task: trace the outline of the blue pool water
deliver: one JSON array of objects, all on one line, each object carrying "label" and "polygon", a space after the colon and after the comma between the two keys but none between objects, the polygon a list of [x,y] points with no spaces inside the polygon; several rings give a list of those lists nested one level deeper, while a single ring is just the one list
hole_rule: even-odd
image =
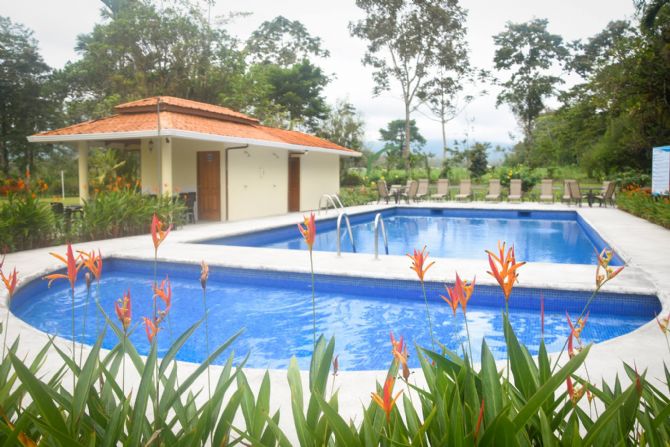
[{"label": "blue pool water", "polygon": [[[382,212],[389,241],[389,255],[403,255],[426,245],[431,255],[435,257],[482,259],[485,249],[494,250],[499,240],[516,246],[517,259],[526,261],[579,264],[596,264],[597,253],[607,246],[604,240],[575,211],[518,211],[410,208],[397,207]],[[294,225],[206,241],[201,243],[292,249],[306,249],[306,244]],[[357,253],[374,253],[374,212],[351,216],[352,229]],[[321,251],[336,251],[337,235],[335,218],[317,222],[317,234],[314,249]],[[351,253],[352,247],[346,230],[342,227],[341,236],[342,251]],[[612,265],[622,265],[621,259],[616,255]],[[380,254],[385,250],[380,236]]]},{"label": "blue pool water", "polygon": [[[291,356],[297,356],[301,368],[308,369],[312,346],[312,317],[310,276],[302,274],[211,267],[208,289],[211,347],[216,347],[241,328],[246,330],[233,346],[238,359],[250,352],[248,366],[260,368],[286,368]],[[390,358],[389,332],[404,336],[411,348],[416,343],[429,348],[430,341],[420,284],[416,281],[385,280],[316,275],[317,332],[336,337],[336,349],[342,370],[387,369]],[[565,312],[576,318],[588,298],[588,293],[550,290],[526,289],[515,287],[510,302],[511,321],[519,338],[533,353],[537,352],[540,339],[540,293],[545,299],[545,341],[550,351],[560,351],[568,333]],[[601,293],[592,304],[590,316],[583,337],[585,341],[597,342],[628,333],[653,318],[660,310],[660,303],[654,296]],[[45,281],[37,280],[18,290],[10,308],[15,315],[42,331],[71,338],[71,300],[67,281],[57,281],[50,290]],[[129,289],[132,295],[133,325],[151,313],[152,262],[106,260],[101,289],[101,305],[116,322],[112,304]],[[505,357],[501,314],[504,301],[499,288],[477,286],[467,309],[474,357],[478,359],[483,336],[497,358]],[[170,321],[174,338],[203,316],[202,294],[199,280],[200,266],[181,264],[158,264],[159,279],[169,275],[172,282],[173,301]],[[427,283],[428,300],[437,339],[459,354],[466,339],[462,312],[454,318],[451,310],[438,296],[444,293],[443,283]],[[82,335],[86,297],[82,278],[76,290],[76,340],[90,344],[94,343],[103,322],[91,301],[88,312],[87,333]],[[204,329],[202,325],[176,356],[181,360],[199,362],[206,357]],[[147,353],[149,348],[143,326],[138,326],[130,337],[140,353]],[[166,353],[170,335],[166,324],[159,336],[160,352]],[[109,349],[118,342],[112,331],[108,331],[103,345]],[[410,366],[418,366],[416,355],[411,353]],[[223,364],[228,352],[218,361]]]}]

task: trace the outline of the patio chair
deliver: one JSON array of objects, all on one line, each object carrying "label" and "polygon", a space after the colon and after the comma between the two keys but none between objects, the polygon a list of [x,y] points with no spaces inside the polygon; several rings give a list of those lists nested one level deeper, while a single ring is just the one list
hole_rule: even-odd
[{"label": "patio chair", "polygon": [[567,179],[565,180],[564,181],[564,193],[562,197],[562,202],[570,203],[572,199],[572,196],[571,196],[569,184],[572,182],[576,182],[576,180]]},{"label": "patio chair", "polygon": [[553,189],[553,179],[543,179],[541,183],[541,189],[539,198],[540,202],[546,201],[550,202],[554,202]]},{"label": "patio chair", "polygon": [[488,192],[484,199],[487,201],[499,201],[501,197],[501,184],[499,179],[490,179],[489,182]]},{"label": "patio chair", "polygon": [[411,200],[417,201],[416,200],[416,196],[418,189],[418,182],[414,180],[411,180],[407,189],[406,187],[406,192],[402,193],[402,196],[407,202],[409,204]]},{"label": "patio chair", "polygon": [[606,207],[608,201],[614,207],[614,202],[613,198],[616,187],[616,182],[604,182],[607,186],[603,185],[604,190],[601,194],[593,196],[593,200],[598,201],[601,208],[604,202]]},{"label": "patio chair", "polygon": [[377,184],[378,190],[378,199],[377,203],[378,203],[382,200],[385,200],[386,204],[388,204],[390,196],[390,194],[387,188],[386,182],[382,179],[380,179]]},{"label": "patio chair", "polygon": [[437,184],[437,192],[431,195],[431,199],[439,200],[443,200],[449,197],[449,179],[438,179]]},{"label": "patio chair", "polygon": [[195,212],[196,192],[186,192],[179,195],[180,199],[184,202],[186,209],[186,214],[187,222],[195,223]]},{"label": "patio chair", "polygon": [[418,187],[417,192],[415,198],[418,201],[423,199],[427,197],[429,193],[429,180],[427,179],[419,179],[418,182]]},{"label": "patio chair", "polygon": [[459,194],[456,194],[455,197],[456,200],[472,200],[472,185],[470,179],[465,179],[461,180],[459,188]]},{"label": "patio chair", "polygon": [[571,201],[580,206],[584,197],[581,192],[580,188],[576,180],[572,180],[568,182],[566,181],[569,190],[570,200]]},{"label": "patio chair", "polygon": [[522,181],[519,179],[510,179],[510,193],[508,197],[508,201],[522,201]]}]

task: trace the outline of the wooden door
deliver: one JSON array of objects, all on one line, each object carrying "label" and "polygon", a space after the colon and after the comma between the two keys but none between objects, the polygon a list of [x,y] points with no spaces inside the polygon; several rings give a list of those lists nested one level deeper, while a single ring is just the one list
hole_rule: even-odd
[{"label": "wooden door", "polygon": [[221,220],[220,172],[220,152],[216,151],[209,151],[207,152],[197,152],[197,189],[198,219],[207,220],[213,220],[217,221]]},{"label": "wooden door", "polygon": [[288,157],[288,211],[291,212],[300,211],[300,157]]}]

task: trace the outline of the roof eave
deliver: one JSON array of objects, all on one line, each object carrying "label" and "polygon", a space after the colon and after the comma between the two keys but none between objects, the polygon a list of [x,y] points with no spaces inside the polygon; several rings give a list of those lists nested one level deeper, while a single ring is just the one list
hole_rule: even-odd
[{"label": "roof eave", "polygon": [[125,132],[118,132],[86,134],[52,135],[34,135],[27,137],[29,142],[38,143],[67,143],[85,141],[101,141],[159,137],[160,136],[226,143],[243,144],[248,144],[287,150],[291,151],[314,152],[333,154],[341,156],[358,157],[362,155],[360,152],[328,148],[301,145],[256,139],[237,137],[219,135],[175,129],[161,129],[160,133],[155,130],[149,130]]}]

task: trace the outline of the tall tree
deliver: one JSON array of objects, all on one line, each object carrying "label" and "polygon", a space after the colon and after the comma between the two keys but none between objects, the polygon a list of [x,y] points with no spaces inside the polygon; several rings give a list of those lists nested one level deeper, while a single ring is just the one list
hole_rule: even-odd
[{"label": "tall tree", "polygon": [[526,152],[532,145],[532,132],[536,120],[545,107],[545,99],[556,94],[556,86],[564,81],[551,70],[564,62],[570,54],[561,37],[547,31],[548,20],[544,19],[535,19],[528,22],[517,24],[507,22],[505,30],[493,37],[496,48],[494,57],[495,69],[511,72],[510,78],[501,83],[502,89],[497,98],[497,105],[508,104],[519,122],[525,138],[524,145]]},{"label": "tall tree", "polygon": [[362,148],[364,135],[364,130],[365,124],[363,119],[352,104],[347,99],[338,99],[333,107],[329,111],[326,117],[321,123],[316,133],[320,136],[342,146],[349,148],[358,150]]},{"label": "tall tree", "polygon": [[384,147],[377,153],[380,155],[385,153],[387,161],[387,169],[391,169],[397,162],[403,160],[403,149],[408,140],[412,148],[419,150],[425,145],[426,139],[421,135],[414,119],[410,121],[409,134],[406,133],[406,124],[404,120],[398,119],[388,123],[386,129],[379,129],[380,135],[380,141],[385,142]]},{"label": "tall tree", "polygon": [[329,51],[322,48],[322,43],[320,38],[311,35],[300,21],[292,21],[282,16],[277,16],[273,20],[264,22],[251,34],[246,43],[246,50],[254,63],[274,64],[287,68],[313,56],[318,57],[329,57]]},{"label": "tall tree", "polygon": [[460,6],[457,0],[423,0],[419,1],[405,0],[356,0],[356,5],[366,13],[366,18],[350,24],[351,35],[367,40],[368,44],[363,63],[374,68],[373,78],[375,83],[374,93],[379,94],[390,89],[391,78],[400,85],[404,107],[404,133],[405,139],[402,150],[406,168],[409,168],[411,113],[415,110],[418,96],[436,81],[431,74],[438,69],[445,71],[457,71],[467,63],[467,48],[465,42],[465,25],[466,13]]},{"label": "tall tree", "polygon": [[22,25],[13,23],[9,18],[0,16],[0,161],[2,170],[7,176],[10,171],[10,162],[17,160],[23,170],[27,167],[33,167],[36,148],[26,141],[26,136],[44,129],[52,121],[55,109],[44,87],[51,69],[44,62],[40,54],[32,32]]}]

